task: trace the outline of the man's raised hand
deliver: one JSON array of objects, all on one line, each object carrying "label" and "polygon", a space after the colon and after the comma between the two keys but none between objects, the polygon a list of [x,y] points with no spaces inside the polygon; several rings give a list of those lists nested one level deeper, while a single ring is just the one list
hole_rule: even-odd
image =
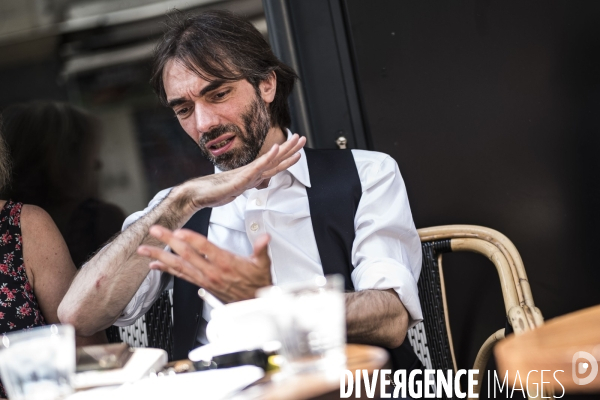
[{"label": "man's raised hand", "polygon": [[228,171],[191,180],[174,189],[174,191],[180,191],[191,214],[203,208],[220,206],[229,203],[246,190],[257,187],[276,174],[295,164],[300,158],[299,150],[305,145],[306,139],[295,134],[291,138],[281,145],[275,145],[266,153],[252,162],[245,166]]},{"label": "man's raised hand", "polygon": [[254,298],[256,290],[272,284],[271,271],[271,263],[268,253],[269,235],[264,235],[258,238],[254,245],[254,253],[248,257],[237,256],[212,244],[202,235],[186,229],[172,231],[161,226],[155,225],[150,228],[150,234],[170,247],[177,255],[158,247],[143,245],[137,249],[138,254],[155,259],[150,264],[150,268],[165,272],[204,288],[224,303],[239,301]]},{"label": "man's raised hand", "polygon": [[[268,254],[268,236],[260,237],[254,245],[254,254],[249,257],[240,257],[218,247],[208,241],[204,236],[185,229],[170,231],[159,223],[149,228],[149,235],[168,245],[177,255],[154,246],[142,245],[137,250],[137,254],[155,259],[150,264],[150,268],[166,272],[202,287],[224,302],[230,302],[253,298],[257,289],[271,284],[270,260]],[[295,134],[281,145],[275,145],[265,154],[245,166],[217,174],[194,179],[174,188],[170,195],[174,199],[171,206],[181,207],[184,216],[190,217],[201,208],[221,206],[232,201],[246,190],[257,187],[278,173],[290,167],[300,159],[299,150],[304,146],[306,139]]]}]

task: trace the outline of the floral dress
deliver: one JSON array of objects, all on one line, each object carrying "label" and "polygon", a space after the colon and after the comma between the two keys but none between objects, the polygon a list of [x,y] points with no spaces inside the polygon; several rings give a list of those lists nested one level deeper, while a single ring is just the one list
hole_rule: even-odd
[{"label": "floral dress", "polygon": [[[0,212],[0,334],[23,329],[28,329],[46,324],[27,276],[23,259],[23,246],[20,220],[23,204],[8,200]],[[0,381],[0,397],[7,397],[3,386]]]}]

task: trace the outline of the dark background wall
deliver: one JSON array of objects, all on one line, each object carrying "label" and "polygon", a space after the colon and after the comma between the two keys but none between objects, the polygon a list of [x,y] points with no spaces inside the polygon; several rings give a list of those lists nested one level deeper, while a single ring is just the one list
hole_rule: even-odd
[{"label": "dark background wall", "polygon": [[[367,147],[390,154],[396,159],[406,182],[416,227],[450,224],[473,224],[491,227],[507,235],[521,251],[536,303],[547,319],[600,303],[600,277],[597,252],[600,195],[598,191],[600,110],[600,2],[556,0],[538,1],[500,1],[472,0],[445,2],[379,0],[289,1],[292,30],[303,33],[295,38],[296,53],[305,55],[298,62],[308,105],[318,102],[322,108],[317,114],[308,109],[314,142],[318,147],[334,147],[335,127],[349,122],[331,120],[351,109],[352,87],[338,88],[346,73],[339,64],[348,50]],[[450,316],[460,369],[470,367],[483,340],[505,323],[500,287],[493,265],[476,254],[451,254],[444,265],[449,292]],[[336,9],[344,16],[345,32],[336,37]],[[328,16],[307,13],[311,6],[330,10]],[[324,50],[328,39],[318,39],[329,33],[338,41]],[[352,147],[362,147],[351,140]]]},{"label": "dark background wall", "polygon": [[[535,300],[547,318],[599,303],[600,268],[596,265],[599,215],[597,210],[600,200],[598,189],[600,100],[600,2],[536,1],[386,2],[385,7],[377,7],[371,2],[348,0],[346,4],[356,64],[357,80],[362,92],[365,117],[374,149],[389,153],[398,161],[408,187],[415,220],[418,227],[456,223],[485,225],[505,233],[519,248],[529,275]],[[481,338],[477,319],[494,320],[502,326],[501,296],[490,266],[465,257],[456,256],[447,266],[450,287],[455,288],[450,300],[456,310],[452,315],[459,343]],[[466,358],[475,357],[471,350]]]}]

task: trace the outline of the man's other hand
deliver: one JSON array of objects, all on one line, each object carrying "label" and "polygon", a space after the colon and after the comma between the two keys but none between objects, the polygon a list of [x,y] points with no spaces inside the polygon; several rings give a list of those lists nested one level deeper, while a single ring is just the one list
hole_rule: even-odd
[{"label": "man's other hand", "polygon": [[290,139],[280,145],[275,145],[266,153],[247,165],[231,170],[190,180],[173,189],[173,194],[179,195],[188,209],[190,215],[203,208],[220,206],[229,203],[246,190],[257,187],[266,182],[273,176],[295,164],[300,158],[299,150],[306,144],[306,138],[294,134]]},{"label": "man's other hand", "polygon": [[227,303],[254,298],[257,289],[267,286],[272,285],[271,270],[271,261],[268,255],[268,244],[270,239],[268,235],[264,235],[258,238],[254,244],[254,253],[249,257],[238,256],[220,248],[208,241],[205,236],[186,229],[172,231],[161,226],[155,225],[150,228],[150,234],[170,247],[177,255],[156,247],[143,245],[138,248],[138,254],[155,259],[149,265],[151,269],[156,269],[186,280],[205,289],[223,302]]}]

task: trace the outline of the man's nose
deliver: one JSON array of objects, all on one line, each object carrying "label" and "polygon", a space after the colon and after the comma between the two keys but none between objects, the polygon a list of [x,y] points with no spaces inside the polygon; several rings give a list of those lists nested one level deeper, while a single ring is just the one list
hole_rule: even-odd
[{"label": "man's nose", "polygon": [[214,113],[200,107],[196,107],[195,117],[196,127],[197,132],[202,133],[208,132],[219,124],[218,120],[218,116]]}]

